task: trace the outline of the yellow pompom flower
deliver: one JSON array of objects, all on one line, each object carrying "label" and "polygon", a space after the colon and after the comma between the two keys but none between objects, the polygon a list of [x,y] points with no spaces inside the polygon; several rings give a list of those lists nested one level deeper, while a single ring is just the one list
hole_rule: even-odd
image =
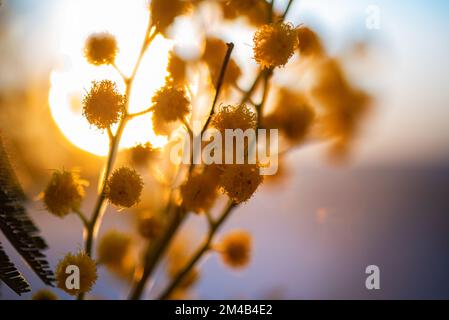
[{"label": "yellow pompom flower", "polygon": [[271,68],[285,65],[293,54],[298,44],[297,30],[290,23],[278,22],[262,26],[255,34],[253,39],[254,43],[254,57],[257,63],[263,68]]},{"label": "yellow pompom flower", "polygon": [[229,266],[233,268],[240,268],[245,267],[249,263],[250,259],[251,249],[252,245],[252,241],[251,237],[249,233],[245,231],[234,231],[225,236],[217,248],[221,255],[223,262]]},{"label": "yellow pompom flower", "polygon": [[187,64],[185,60],[178,56],[175,52],[171,51],[169,55],[169,60],[167,68],[168,75],[166,79],[170,82],[177,86],[181,86],[181,87],[185,85],[187,81],[186,76],[186,72]]},{"label": "yellow pompom flower", "polygon": [[223,15],[225,19],[234,19],[238,18],[242,16],[246,17],[251,24],[255,26],[259,26],[268,22],[268,14],[270,10],[270,4],[265,0],[229,0],[227,1],[222,1],[221,6],[223,11]]},{"label": "yellow pompom flower", "polygon": [[149,163],[148,162],[156,157],[160,150],[156,148],[155,148],[148,142],[149,143],[142,144],[138,144],[128,150],[129,152],[129,157],[132,164],[136,166],[144,166]]},{"label": "yellow pompom flower", "polygon": [[282,134],[292,142],[301,143],[309,132],[313,124],[315,117],[314,110],[309,105],[304,96],[299,93],[294,92],[284,88],[279,91],[274,111],[262,119],[262,126],[268,129],[279,129]]},{"label": "yellow pompom flower", "polygon": [[180,188],[182,199],[182,204],[188,211],[192,211],[196,213],[201,213],[210,210],[214,204],[218,193],[218,176],[214,173],[218,170],[206,169],[201,173],[193,173],[185,183]]},{"label": "yellow pompom flower", "polygon": [[157,217],[153,216],[143,218],[139,219],[138,224],[138,229],[139,233],[143,238],[148,239],[154,239],[158,237],[161,233],[163,228],[162,222]]},{"label": "yellow pompom flower", "polygon": [[106,233],[101,239],[98,245],[97,250],[98,262],[104,264],[109,267],[116,267],[120,268],[131,253],[132,240],[130,236],[124,233],[119,232],[115,230],[113,230]]},{"label": "yellow pompom flower", "polygon": [[241,203],[249,200],[263,181],[263,177],[259,171],[260,166],[257,164],[230,164],[224,166],[224,170],[220,178],[220,186],[230,199],[237,203]]},{"label": "yellow pompom flower", "polygon": [[93,81],[92,86],[90,90],[83,100],[83,115],[91,125],[93,125],[100,129],[105,129],[118,122],[124,114],[125,102],[125,97],[119,93],[115,83],[109,80],[103,80],[101,81]]},{"label": "yellow pompom flower", "polygon": [[81,180],[76,172],[71,172],[63,170],[61,171],[57,171],[53,172],[52,176],[43,194],[43,199],[46,209],[51,213],[59,217],[63,217],[75,210],[79,209],[81,202],[84,197],[84,186],[88,185],[87,181]]},{"label": "yellow pompom flower", "polygon": [[211,120],[211,125],[222,133],[224,133],[226,129],[240,129],[244,131],[248,129],[255,129],[257,124],[257,117],[255,113],[246,105],[242,104],[242,105],[231,106],[231,105],[226,106],[222,106],[218,112],[214,114]]},{"label": "yellow pompom flower", "polygon": [[[80,253],[74,254],[68,253],[58,264],[56,268],[55,275],[57,283],[57,287],[63,290],[69,294],[75,296],[81,293],[86,293],[90,291],[95,283],[98,277],[97,272],[97,268],[96,264],[86,253],[81,251]],[[79,289],[73,288],[68,288],[66,282],[67,278],[72,274],[65,271],[68,269],[66,268],[73,265],[78,267],[79,271]]]},{"label": "yellow pompom flower", "polygon": [[117,42],[114,36],[108,33],[98,33],[90,36],[86,41],[84,52],[86,58],[88,62],[94,65],[113,64],[115,61],[116,56],[118,52]]},{"label": "yellow pompom flower", "polygon": [[174,22],[175,18],[182,15],[187,13],[190,9],[191,5],[189,1],[183,0],[151,0],[150,7],[152,23],[156,27],[158,31],[165,34],[168,27]]},{"label": "yellow pompom flower", "polygon": [[188,114],[190,110],[190,101],[187,96],[184,88],[177,88],[169,84],[167,84],[157,91],[152,100],[154,110],[153,113],[153,127],[157,135],[158,134],[166,134],[165,130],[159,130],[169,123],[167,122],[172,122],[184,119]]},{"label": "yellow pompom flower", "polygon": [[317,55],[322,55],[324,52],[324,50],[320,40],[317,34],[312,30],[308,27],[302,26],[297,29],[298,39],[298,47],[300,54],[306,56]]},{"label": "yellow pompom flower", "polygon": [[115,205],[121,207],[129,208],[136,204],[140,201],[140,197],[143,187],[143,183],[142,179],[138,173],[133,169],[125,167],[121,167],[113,172],[107,183],[107,188],[106,195],[110,202]]},{"label": "yellow pompom flower", "polygon": [[32,295],[32,300],[58,300],[58,296],[54,293],[51,291],[47,289],[43,289],[36,292]]}]

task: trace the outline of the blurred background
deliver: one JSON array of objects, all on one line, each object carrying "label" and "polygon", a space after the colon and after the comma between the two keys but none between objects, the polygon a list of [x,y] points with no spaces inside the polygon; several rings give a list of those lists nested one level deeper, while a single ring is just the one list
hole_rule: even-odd
[{"label": "blurred background", "polygon": [[[201,263],[201,277],[192,293],[192,298],[223,299],[231,298],[326,299],[394,299],[449,298],[449,91],[446,87],[449,80],[449,41],[446,33],[449,27],[449,2],[442,0],[421,1],[415,0],[299,0],[294,3],[287,20],[312,26],[320,35],[330,55],[339,57],[353,81],[367,90],[375,99],[374,107],[359,136],[349,161],[338,165],[328,161],[323,144],[305,146],[289,154],[286,160],[288,173],[280,184],[263,186],[251,201],[239,208],[222,230],[248,229],[255,239],[251,263],[248,268],[238,272],[227,269],[215,255],[210,255]],[[82,51],[84,39],[92,32],[109,31],[116,35],[120,46],[118,65],[126,71],[130,70],[146,25],[147,14],[144,0],[45,0],[2,0],[0,8],[0,128],[22,184],[30,199],[28,209],[50,246],[47,252],[52,267],[67,252],[82,248],[82,225],[73,214],[62,220],[48,214],[37,197],[44,188],[53,169],[80,167],[83,177],[91,181],[84,207],[91,208],[99,169],[102,165],[106,137],[85,123],[82,117],[80,96],[93,78],[115,77],[110,69],[93,69],[83,61]],[[144,105],[163,82],[168,50],[174,48],[187,59],[198,56],[201,27],[181,18],[172,29],[172,39],[157,38],[145,60],[132,106]],[[209,31],[235,43],[237,60],[248,79],[242,79],[242,85],[251,79],[255,65],[251,58],[252,30],[241,23],[225,28],[206,15]],[[129,285],[100,268],[100,278],[91,295],[96,298],[121,299],[127,296]],[[142,123],[134,123],[124,138],[124,147],[149,140],[156,144],[165,142],[142,128]],[[110,207],[100,233],[109,229],[132,230],[134,221]],[[1,234],[0,241],[31,283],[34,291],[44,286],[23,264]],[[372,264],[379,266],[381,273],[381,290],[365,289],[365,268]],[[380,24],[374,28],[367,26],[367,20],[374,11],[379,14]],[[16,299],[15,293],[1,285],[1,299]],[[201,231],[203,226],[196,221],[189,221],[186,227]],[[275,3],[282,9],[287,1],[280,0]],[[62,291],[56,290],[59,297],[68,298]]]}]

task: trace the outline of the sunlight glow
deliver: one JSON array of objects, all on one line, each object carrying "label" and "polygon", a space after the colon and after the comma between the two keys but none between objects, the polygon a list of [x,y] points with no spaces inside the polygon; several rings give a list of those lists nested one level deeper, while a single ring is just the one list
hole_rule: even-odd
[{"label": "sunlight glow", "polygon": [[[120,49],[116,62],[118,66],[126,75],[130,74],[137,58],[149,18],[149,14],[145,7],[146,1],[108,0],[81,0],[73,1],[69,0],[64,3],[63,12],[58,12],[58,32],[59,54],[62,62],[51,72],[49,100],[52,117],[65,137],[76,146],[84,150],[97,155],[106,155],[108,150],[108,139],[107,134],[91,126],[82,115],[82,98],[91,85],[91,81],[96,80],[108,79],[116,81],[120,90],[124,93],[125,87],[120,76],[112,66],[106,66],[96,67],[88,64],[83,55],[83,51],[85,39],[92,33],[106,31],[115,35]],[[173,47],[172,41],[166,40],[161,36],[157,36],[151,45],[143,59],[135,80],[130,99],[129,112],[134,113],[148,108],[155,91],[164,84],[168,59],[168,53]],[[157,136],[153,132],[150,114],[133,119],[129,122],[124,132],[120,147],[124,148],[131,147],[139,143],[149,142],[158,147],[163,146],[166,142],[166,138]],[[104,11],[102,15],[97,14]]]}]

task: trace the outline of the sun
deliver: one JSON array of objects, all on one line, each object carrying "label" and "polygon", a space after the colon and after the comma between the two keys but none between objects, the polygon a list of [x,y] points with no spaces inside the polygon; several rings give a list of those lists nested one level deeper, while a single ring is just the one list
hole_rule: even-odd
[{"label": "sun", "polygon": [[[81,149],[96,155],[105,156],[108,151],[108,139],[107,134],[91,126],[82,115],[82,98],[91,85],[92,80],[110,79],[116,82],[120,90],[124,92],[125,87],[122,78],[112,66],[104,66],[96,67],[88,64],[83,55],[84,42],[89,35],[96,32],[106,31],[113,34],[117,39],[120,50],[116,60],[118,66],[126,75],[130,74],[138,55],[142,41],[148,22],[149,14],[144,1],[114,0],[98,0],[94,1],[81,0],[63,2],[57,13],[58,39],[57,55],[60,62],[51,73],[50,82],[49,102],[51,114],[59,129],[70,142]],[[130,112],[134,113],[148,108],[154,92],[163,85],[167,74],[168,54],[173,47],[173,42],[158,35],[152,43],[142,61],[141,66],[137,74],[130,98]],[[150,142],[157,147],[163,146],[166,142],[166,138],[155,135],[152,128],[151,115],[149,114],[134,119],[129,122],[125,130],[121,141],[120,148],[131,147],[139,143]]]}]

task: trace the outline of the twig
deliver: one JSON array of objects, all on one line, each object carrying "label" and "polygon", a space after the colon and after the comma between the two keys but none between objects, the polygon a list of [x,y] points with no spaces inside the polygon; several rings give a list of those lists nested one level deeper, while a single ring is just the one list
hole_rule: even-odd
[{"label": "twig", "polygon": [[217,81],[216,87],[216,91],[212,106],[210,112],[209,116],[205,124],[202,129],[201,133],[202,135],[206,129],[207,131],[207,128],[215,111],[216,104],[218,100],[224,80],[225,74],[229,63],[233,48],[234,48],[234,44],[231,42],[232,43],[227,43],[227,50],[220,72],[219,77]]},{"label": "twig", "polygon": [[139,280],[135,282],[131,291],[129,298],[131,300],[136,300],[140,299],[146,284],[149,278],[153,272],[160,258],[163,254],[167,248],[171,241],[174,235],[181,224],[185,215],[185,213],[181,207],[175,207],[174,214],[167,229],[162,238],[160,238],[157,242],[152,244],[150,243],[148,248],[146,251],[145,264],[142,276]]},{"label": "twig", "polygon": [[133,118],[141,116],[151,112],[155,109],[152,107],[154,106],[150,107],[146,109],[139,112],[134,113],[130,114],[127,115],[128,119],[133,119]]},{"label": "twig", "polygon": [[194,255],[186,266],[176,275],[171,283],[160,296],[159,299],[162,300],[168,299],[173,291],[174,291],[184,278],[194,267],[203,256],[207,252],[208,252],[213,239],[216,233],[229,216],[233,209],[238,205],[231,201],[230,201],[227,206],[222,213],[220,217],[215,223],[211,224],[209,232],[207,237],[204,243],[198,250]]}]

